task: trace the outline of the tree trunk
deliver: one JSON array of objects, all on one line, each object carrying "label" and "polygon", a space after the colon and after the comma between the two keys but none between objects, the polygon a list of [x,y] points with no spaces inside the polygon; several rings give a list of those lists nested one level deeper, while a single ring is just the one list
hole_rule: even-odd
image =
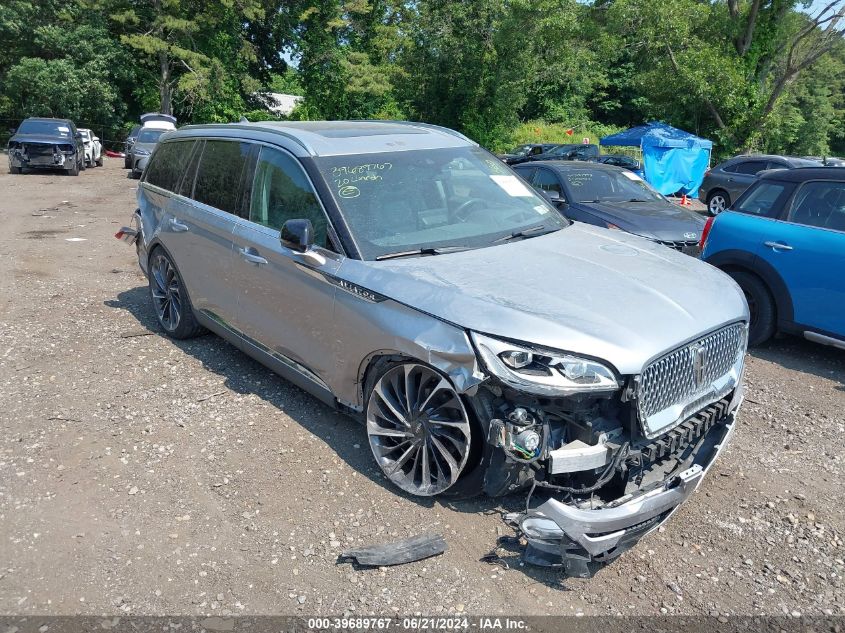
[{"label": "tree trunk", "polygon": [[172,87],[170,73],[170,66],[168,57],[165,51],[159,51],[160,75],[159,83],[160,93],[160,112],[164,114],[172,114]]}]

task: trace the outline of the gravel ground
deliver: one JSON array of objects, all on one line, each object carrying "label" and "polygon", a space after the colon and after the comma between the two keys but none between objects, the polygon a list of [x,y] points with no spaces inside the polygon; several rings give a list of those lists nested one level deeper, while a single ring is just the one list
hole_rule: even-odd
[{"label": "gravel ground", "polygon": [[[591,580],[564,580],[556,573],[520,565],[515,553],[501,552],[512,567],[507,570],[478,561],[507,530],[499,515],[524,503],[523,497],[453,503],[408,498],[387,484],[376,470],[362,428],[293,387],[214,336],[176,343],[158,334],[133,249],[111,237],[133,212],[135,182],[126,178],[117,158],[76,178],[56,174],[0,175],[0,214],[4,219],[0,248],[0,614],[447,614],[805,614],[845,614],[842,490],[845,395],[845,353],[791,338],[780,339],[749,357],[748,396],[734,440],[699,491],[668,523]],[[443,556],[395,568],[360,570],[336,560],[341,549],[430,531],[443,532],[450,548]]]}]

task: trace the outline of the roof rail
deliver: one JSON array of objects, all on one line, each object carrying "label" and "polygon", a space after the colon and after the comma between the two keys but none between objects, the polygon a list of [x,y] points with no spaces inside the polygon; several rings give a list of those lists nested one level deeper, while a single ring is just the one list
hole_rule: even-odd
[{"label": "roof rail", "polygon": [[181,127],[179,130],[198,130],[211,128],[216,129],[237,129],[257,131],[263,131],[284,136],[298,145],[314,157],[317,153],[312,147],[296,136],[276,127],[262,126],[260,122],[246,124],[235,123],[195,124]]}]

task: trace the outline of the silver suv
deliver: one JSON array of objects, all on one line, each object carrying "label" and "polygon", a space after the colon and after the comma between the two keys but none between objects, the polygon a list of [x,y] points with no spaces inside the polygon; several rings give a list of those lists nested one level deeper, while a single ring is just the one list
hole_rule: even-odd
[{"label": "silver suv", "polygon": [[424,124],[392,122],[290,122],[190,126],[162,137],[145,172],[132,225],[117,235],[135,244],[159,324],[170,337],[187,338],[211,330],[324,402],[362,419],[376,461],[388,480],[411,495],[502,493],[540,488],[548,498],[517,518],[529,542],[526,559],[541,564],[564,564],[572,575],[588,576],[664,521],[696,488],[731,433],[740,399],[748,317],[746,301],[733,281],[714,267],[626,233],[569,222],[499,160],[457,132]]}]

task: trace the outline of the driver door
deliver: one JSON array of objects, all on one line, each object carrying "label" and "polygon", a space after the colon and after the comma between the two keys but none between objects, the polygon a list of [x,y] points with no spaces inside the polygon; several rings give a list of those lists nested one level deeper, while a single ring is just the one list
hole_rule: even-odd
[{"label": "driver door", "polygon": [[[295,157],[281,149],[261,145],[252,183],[247,219],[241,220],[235,228],[235,280],[239,293],[237,324],[240,330],[257,346],[283,364],[317,383],[325,383],[326,377],[337,362],[334,353],[334,299],[336,287],[331,280],[342,259],[328,236],[328,220],[310,181]],[[321,265],[281,244],[280,231],[285,222],[292,219],[309,219],[314,227],[316,250],[324,257]]]}]

